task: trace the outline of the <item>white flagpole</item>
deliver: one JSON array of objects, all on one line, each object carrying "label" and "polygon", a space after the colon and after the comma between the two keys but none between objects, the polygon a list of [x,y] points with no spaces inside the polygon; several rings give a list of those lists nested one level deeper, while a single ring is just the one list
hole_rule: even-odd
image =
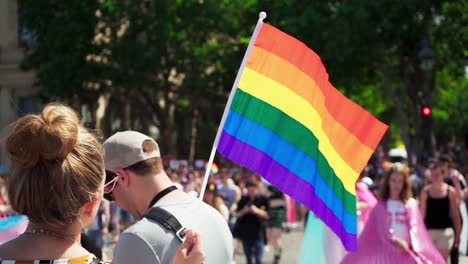
[{"label": "white flagpole", "polygon": [[231,91],[225,108],[223,114],[215,139],[206,170],[200,194],[198,199],[202,200],[205,192],[213,161],[224,125],[228,114],[229,109],[238,86],[240,79],[242,75],[248,59],[259,32],[263,24],[263,20],[267,17],[266,13],[262,11],[259,14],[259,18],[254,31],[243,59]]}]

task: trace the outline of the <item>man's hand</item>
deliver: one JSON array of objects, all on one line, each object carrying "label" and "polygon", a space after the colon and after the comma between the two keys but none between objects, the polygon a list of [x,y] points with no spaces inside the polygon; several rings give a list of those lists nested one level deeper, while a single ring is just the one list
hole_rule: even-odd
[{"label": "man's hand", "polygon": [[254,205],[251,205],[250,208],[250,212],[264,219],[267,219],[269,217],[267,212],[266,211],[261,209]]},{"label": "man's hand", "polygon": [[203,251],[202,246],[201,234],[195,232],[190,230],[185,230],[186,238],[177,252],[174,259],[173,264],[200,264],[206,257]]},{"label": "man's hand", "polygon": [[249,211],[254,214],[258,215],[262,213],[261,210],[261,209],[254,205],[252,205],[249,207]]}]

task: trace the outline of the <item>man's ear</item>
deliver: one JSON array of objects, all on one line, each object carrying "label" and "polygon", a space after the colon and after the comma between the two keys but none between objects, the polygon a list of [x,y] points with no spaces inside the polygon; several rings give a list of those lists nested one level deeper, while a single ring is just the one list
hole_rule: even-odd
[{"label": "man's ear", "polygon": [[131,180],[130,173],[127,171],[123,169],[117,169],[116,172],[119,176],[118,183],[116,184],[120,184],[126,187],[128,187],[130,184]]}]

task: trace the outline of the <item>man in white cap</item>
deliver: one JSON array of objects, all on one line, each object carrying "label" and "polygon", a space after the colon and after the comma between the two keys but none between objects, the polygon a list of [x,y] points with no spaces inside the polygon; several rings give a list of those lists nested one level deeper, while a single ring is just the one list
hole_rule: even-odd
[{"label": "man in white cap", "polygon": [[232,237],[226,222],[216,210],[198,199],[190,196],[176,188],[165,172],[162,163],[160,152],[157,144],[152,138],[135,131],[117,132],[103,143],[105,158],[106,176],[105,197],[109,199],[115,199],[117,205],[132,214],[138,221],[122,233],[114,251],[113,263],[117,264],[146,263],[171,263],[184,237],[183,229],[185,228],[201,233],[206,258],[204,264],[217,264],[232,263],[233,255],[233,244]]}]

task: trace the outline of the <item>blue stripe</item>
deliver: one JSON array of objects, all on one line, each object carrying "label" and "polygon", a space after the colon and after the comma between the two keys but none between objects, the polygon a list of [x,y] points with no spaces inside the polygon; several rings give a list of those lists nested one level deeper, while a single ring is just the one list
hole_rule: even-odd
[{"label": "blue stripe", "polygon": [[224,127],[224,131],[239,140],[260,150],[265,153],[277,162],[285,167],[290,171],[314,187],[317,196],[332,210],[336,217],[342,221],[345,229],[349,234],[356,234],[357,224],[357,216],[349,213],[344,208],[343,202],[338,198],[332,190],[318,173],[316,161],[270,130],[249,119],[230,110]]}]

